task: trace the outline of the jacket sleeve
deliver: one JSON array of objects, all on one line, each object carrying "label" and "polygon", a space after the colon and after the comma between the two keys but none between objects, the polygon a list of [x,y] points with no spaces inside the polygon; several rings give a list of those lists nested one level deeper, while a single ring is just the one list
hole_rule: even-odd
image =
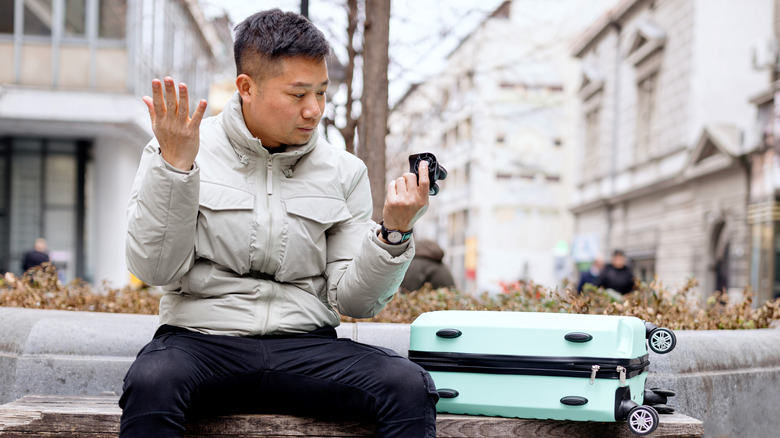
[{"label": "jacket sleeve", "polygon": [[162,157],[156,140],[152,140],[145,148],[132,190],[127,213],[128,229],[126,244],[126,256],[128,269],[141,280],[150,285],[166,285],[176,281],[193,267],[195,255],[195,241],[199,194],[199,171],[197,164],[188,172],[179,171],[168,164]]},{"label": "jacket sleeve", "polygon": [[326,269],[329,301],[342,315],[358,318],[369,318],[379,313],[392,298],[399,286],[414,254],[413,239],[402,245],[388,245],[380,241],[377,236],[378,225],[371,220],[372,205],[369,182],[365,165],[357,175],[347,197],[347,206],[352,216],[351,219],[329,230],[327,245],[327,265]]}]

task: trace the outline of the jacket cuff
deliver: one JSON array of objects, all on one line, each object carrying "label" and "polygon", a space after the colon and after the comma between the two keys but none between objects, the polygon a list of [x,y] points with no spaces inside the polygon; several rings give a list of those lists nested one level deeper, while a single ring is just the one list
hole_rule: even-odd
[{"label": "jacket cuff", "polygon": [[192,168],[187,171],[182,170],[175,167],[166,161],[162,156],[161,149],[158,147],[156,152],[163,164],[163,167],[173,172],[181,174],[187,175],[197,170],[198,168],[197,162],[194,162]]},{"label": "jacket cuff", "polygon": [[413,248],[412,244],[413,236],[405,242],[396,245],[388,244],[381,240],[378,236],[379,226],[373,227],[371,235],[371,240],[378,246],[383,249],[387,252],[394,258],[398,257],[402,255],[411,247]]}]

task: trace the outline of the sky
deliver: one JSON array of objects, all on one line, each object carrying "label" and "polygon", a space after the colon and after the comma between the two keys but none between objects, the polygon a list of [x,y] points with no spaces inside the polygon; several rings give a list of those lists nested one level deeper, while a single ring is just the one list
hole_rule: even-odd
[{"label": "sky", "polygon": [[[500,5],[503,0],[392,0],[390,35],[389,100],[391,105],[402,97],[411,84],[420,82],[440,71],[448,54],[488,15]],[[346,44],[346,0],[309,0],[309,17],[329,38],[333,47],[340,59],[346,59],[346,53],[343,48]],[[226,13],[235,25],[256,11],[278,7],[283,10],[300,12],[300,0],[200,0],[207,17]]]}]

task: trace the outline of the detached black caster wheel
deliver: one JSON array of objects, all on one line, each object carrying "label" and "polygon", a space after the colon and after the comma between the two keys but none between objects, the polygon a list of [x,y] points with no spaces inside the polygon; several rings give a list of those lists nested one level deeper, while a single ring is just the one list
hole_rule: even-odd
[{"label": "detached black caster wheel", "polygon": [[675,408],[671,406],[664,404],[657,404],[659,405],[654,405],[652,406],[656,411],[659,414],[673,414],[675,410]]},{"label": "detached black caster wheel", "polygon": [[648,342],[650,349],[654,352],[660,354],[664,354],[668,353],[674,349],[676,345],[676,336],[671,330],[664,328],[656,328],[649,334]]},{"label": "detached black caster wheel", "polygon": [[672,397],[676,395],[677,394],[673,391],[669,390],[660,388],[650,388],[650,391],[660,396],[667,397]]},{"label": "detached black caster wheel", "polygon": [[630,411],[627,417],[628,426],[634,434],[642,436],[650,434],[658,427],[659,421],[658,413],[652,407],[646,406],[637,406]]},{"label": "detached black caster wheel", "polygon": [[668,400],[667,401],[667,397],[657,394],[654,391],[646,389],[644,392],[643,404],[651,406],[658,404],[666,404]]}]

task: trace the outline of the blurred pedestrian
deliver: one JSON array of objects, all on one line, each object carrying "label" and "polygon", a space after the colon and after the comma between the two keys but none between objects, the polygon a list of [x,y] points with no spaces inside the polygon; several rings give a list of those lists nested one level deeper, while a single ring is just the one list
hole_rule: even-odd
[{"label": "blurred pedestrian", "polygon": [[37,238],[34,244],[33,250],[27,252],[24,255],[22,266],[22,271],[25,272],[31,268],[50,261],[48,253],[47,243],[44,238]]},{"label": "blurred pedestrian", "polygon": [[596,280],[604,268],[604,259],[602,255],[597,255],[591,263],[588,269],[581,272],[577,289],[580,294],[586,284],[595,284]]},{"label": "blurred pedestrian", "polygon": [[626,294],[632,291],[635,281],[633,274],[630,267],[627,263],[625,255],[622,250],[616,249],[612,255],[611,263],[606,266],[596,279],[594,283],[595,286],[613,290],[621,294]]},{"label": "blurred pedestrian", "polygon": [[454,287],[455,283],[449,269],[443,264],[444,250],[434,241],[425,239],[421,239],[416,242],[416,250],[415,254],[400,286],[403,291],[408,292],[419,290],[426,282],[431,284],[432,288],[450,287]]}]

